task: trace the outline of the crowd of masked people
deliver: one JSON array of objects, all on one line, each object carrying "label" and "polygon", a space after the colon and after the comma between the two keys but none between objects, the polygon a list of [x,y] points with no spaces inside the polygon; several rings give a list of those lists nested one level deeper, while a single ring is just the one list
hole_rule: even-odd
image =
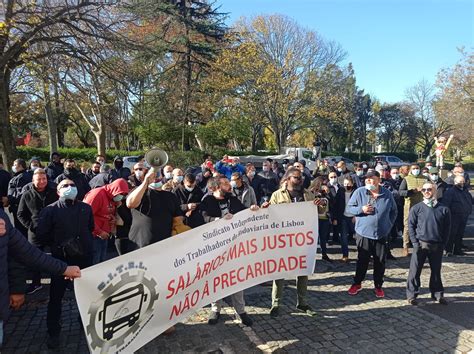
[{"label": "crowd of masked people", "polygon": [[[414,305],[420,288],[420,275],[425,259],[429,257],[432,270],[430,290],[435,300],[445,304],[440,272],[442,256],[463,255],[463,234],[472,206],[468,176],[459,162],[443,181],[440,171],[429,163],[392,168],[380,161],[373,165],[365,162],[357,163],[349,170],[343,160],[332,166],[323,159],[314,171],[310,171],[303,160],[291,163],[287,159],[281,164],[268,158],[258,170],[251,162],[243,166],[238,159],[225,156],[217,162],[205,155],[199,172],[167,164],[157,173],[142,159],[130,169],[123,166],[123,159],[116,157],[111,167],[104,156],[98,155],[90,166],[78,166],[73,159],[62,159],[58,153],[52,153],[50,162],[44,166],[38,157],[27,161],[17,158],[12,166],[13,176],[0,167],[0,237],[0,256],[0,329],[8,314],[8,307],[17,308],[24,302],[24,293],[31,294],[41,289],[41,276],[47,273],[51,276],[50,298],[47,315],[48,347],[57,349],[60,344],[61,320],[61,301],[69,285],[67,279],[80,276],[80,269],[106,260],[109,243],[114,242],[118,255],[127,253],[220,218],[230,219],[233,215],[245,209],[257,210],[275,204],[311,201],[318,207],[319,243],[323,260],[330,262],[326,244],[340,244],[341,262],[349,262],[349,242],[355,241],[358,253],[354,281],[349,290],[349,295],[355,295],[361,290],[369,262],[374,262],[374,284],[376,297],[384,297],[382,286],[386,259],[395,259],[390,251],[394,239],[403,236],[403,256],[408,256],[410,244],[413,248],[406,298]],[[309,315],[315,314],[306,300],[308,277],[297,277],[297,309]],[[232,303],[243,324],[252,326],[252,319],[246,314],[243,291],[232,295]],[[271,316],[278,317],[284,285],[283,279],[273,281]],[[219,301],[212,304],[208,323],[215,324],[219,321],[221,305]],[[13,217],[13,225],[2,208],[8,209]],[[26,278],[33,280],[26,289]]]}]

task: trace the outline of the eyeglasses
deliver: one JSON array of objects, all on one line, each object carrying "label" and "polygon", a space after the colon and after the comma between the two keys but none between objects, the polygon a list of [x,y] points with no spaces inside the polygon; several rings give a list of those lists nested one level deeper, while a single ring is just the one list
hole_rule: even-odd
[{"label": "eyeglasses", "polygon": [[424,192],[432,192],[433,189],[431,188],[422,188],[421,191]]},{"label": "eyeglasses", "polygon": [[63,189],[61,188],[71,187],[75,187],[75,184],[71,183],[72,184],[64,184],[59,188]]}]

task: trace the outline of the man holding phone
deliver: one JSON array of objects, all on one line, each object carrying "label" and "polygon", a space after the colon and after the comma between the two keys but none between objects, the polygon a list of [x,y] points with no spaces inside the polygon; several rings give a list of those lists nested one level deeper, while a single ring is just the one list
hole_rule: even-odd
[{"label": "man holding phone", "polygon": [[370,259],[372,255],[374,262],[374,276],[375,294],[377,298],[384,298],[384,292],[382,288],[385,266],[387,247],[387,241],[392,227],[395,222],[397,215],[397,207],[391,192],[384,188],[380,184],[380,174],[376,171],[367,172],[365,183],[365,188],[358,188],[353,194],[346,207],[346,212],[355,216],[356,220],[355,227],[358,256],[355,274],[353,284],[348,291],[350,295],[356,295],[362,288],[361,284],[365,277]]}]

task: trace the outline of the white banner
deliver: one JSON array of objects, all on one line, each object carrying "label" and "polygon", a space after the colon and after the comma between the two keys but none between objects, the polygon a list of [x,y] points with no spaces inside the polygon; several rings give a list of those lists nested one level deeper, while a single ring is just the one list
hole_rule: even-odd
[{"label": "white banner", "polygon": [[204,306],[239,291],[269,280],[313,274],[318,236],[317,208],[310,202],[299,203],[275,205],[254,212],[246,210],[234,215],[231,220],[221,219],[149,246],[83,270],[81,279],[75,280],[75,294],[91,352],[96,353],[119,352],[134,352],[174,324],[185,319]]}]

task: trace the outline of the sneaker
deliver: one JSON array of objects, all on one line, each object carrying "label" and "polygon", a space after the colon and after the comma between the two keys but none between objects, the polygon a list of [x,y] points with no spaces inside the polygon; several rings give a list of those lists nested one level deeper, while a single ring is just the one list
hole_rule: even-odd
[{"label": "sneaker", "polygon": [[243,325],[248,326],[248,327],[252,326],[253,322],[252,320],[248,314],[244,312],[244,313],[239,314],[240,319]]},{"label": "sneaker", "polygon": [[408,304],[415,306],[419,304],[418,303],[417,299],[413,298],[411,299],[407,299]]},{"label": "sneaker", "polygon": [[357,295],[361,290],[362,289],[361,284],[353,284],[348,291],[349,295]]},{"label": "sneaker", "polygon": [[60,337],[58,336],[48,336],[47,343],[47,347],[50,349],[58,349],[60,346]]},{"label": "sneaker", "polygon": [[391,252],[388,252],[387,255],[386,259],[387,258],[389,260],[396,260],[396,256],[395,258]]},{"label": "sneaker", "polygon": [[310,316],[315,316],[316,314],[316,312],[312,310],[313,309],[309,306],[307,305],[299,305],[295,308],[300,312],[301,312],[305,313]]},{"label": "sneaker", "polygon": [[375,290],[375,294],[377,298],[384,298],[385,295],[383,289],[380,287],[376,287]]},{"label": "sneaker", "polygon": [[347,256],[343,256],[341,260],[343,263],[349,263],[349,257]]},{"label": "sneaker", "polygon": [[211,312],[208,319],[208,324],[211,325],[215,325],[217,324],[220,317],[220,312],[216,312],[212,311]]},{"label": "sneaker", "polygon": [[442,297],[438,299],[433,295],[431,296],[432,300],[433,300],[439,303],[440,304],[444,305],[448,305],[448,304],[447,300],[443,297]]},{"label": "sneaker", "polygon": [[40,285],[30,284],[26,291],[26,294],[30,295],[35,293],[43,288],[42,285]]},{"label": "sneaker", "polygon": [[270,310],[270,316],[273,317],[278,317],[279,315],[279,307],[277,306],[272,306]]}]

